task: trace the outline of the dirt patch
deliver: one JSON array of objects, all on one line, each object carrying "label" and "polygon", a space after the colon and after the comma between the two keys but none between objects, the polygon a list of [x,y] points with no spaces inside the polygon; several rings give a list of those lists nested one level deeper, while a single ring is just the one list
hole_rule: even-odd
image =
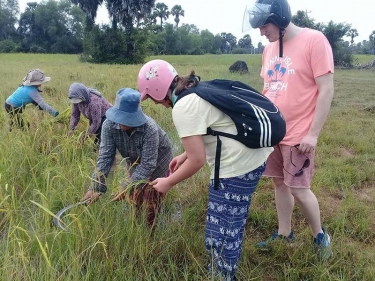
[{"label": "dirt patch", "polygon": [[354,157],[355,153],[352,149],[343,147],[342,149],[341,147],[341,153],[343,156],[350,157]]},{"label": "dirt patch", "polygon": [[317,195],[320,207],[321,211],[322,209],[322,214],[327,217],[334,217],[341,208],[342,203],[343,201],[343,197],[344,197],[342,193],[338,191],[333,193],[331,192],[327,189],[321,189],[320,191]]},{"label": "dirt patch", "polygon": [[370,186],[368,187],[359,189],[355,189],[354,191],[356,198],[357,198],[361,201],[369,203],[373,203],[375,200],[375,186]]}]

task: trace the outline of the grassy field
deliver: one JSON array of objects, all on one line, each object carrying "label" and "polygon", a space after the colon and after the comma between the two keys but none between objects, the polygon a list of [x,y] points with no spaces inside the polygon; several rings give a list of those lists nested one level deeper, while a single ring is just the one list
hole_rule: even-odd
[{"label": "grassy field", "polygon": [[[127,203],[111,203],[111,196],[127,170],[120,166],[109,178],[109,191],[96,203],[87,207],[81,206],[71,210],[63,219],[70,231],[64,232],[52,225],[53,215],[64,206],[79,201],[88,187],[96,158],[90,143],[79,146],[79,135],[85,131],[87,123],[82,121],[74,137],[67,137],[69,117],[59,118],[60,122],[33,106],[27,106],[25,115],[31,124],[29,131],[14,130],[8,133],[8,117],[4,109],[0,111],[0,147],[0,250],[2,257],[0,264],[0,281],[17,280],[77,280],[156,280],[212,280],[206,273],[207,257],[203,242],[207,196],[208,169],[203,169],[194,177],[179,184],[168,193],[158,227],[152,235],[145,226],[134,221],[133,210]],[[320,203],[324,226],[332,235],[334,258],[326,262],[320,262],[314,254],[309,229],[298,208],[294,210],[293,227],[298,239],[292,248],[282,244],[277,245],[267,252],[259,252],[254,245],[278,229],[272,184],[268,179],[262,179],[253,200],[245,235],[242,257],[237,275],[240,280],[375,280],[375,131],[374,70],[335,70],[335,95],[330,115],[320,137],[313,189]],[[117,91],[124,87],[137,88],[136,80],[140,66],[80,64],[78,55],[66,55],[0,54],[1,86],[0,96],[3,102],[13,92],[30,69],[39,68],[53,79],[44,85],[42,94],[46,101],[62,113],[69,107],[68,90],[71,83],[80,82],[98,89],[113,103]],[[182,76],[193,70],[205,80],[216,78],[236,79],[261,89],[262,81],[259,75],[261,59],[259,55],[207,55],[203,56],[167,56],[159,57],[171,62]],[[171,114],[164,108],[147,101],[143,105],[144,111],[153,118],[168,132],[174,143],[175,155],[182,150],[171,120]],[[228,67],[238,59],[247,61],[250,72],[245,75],[230,73]],[[359,60],[365,62],[373,60],[375,56],[360,56]]]}]

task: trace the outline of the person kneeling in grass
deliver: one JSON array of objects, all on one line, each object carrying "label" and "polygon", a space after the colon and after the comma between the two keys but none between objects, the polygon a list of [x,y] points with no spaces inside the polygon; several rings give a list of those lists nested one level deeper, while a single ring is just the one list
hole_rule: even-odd
[{"label": "person kneeling in grass", "polygon": [[68,95],[69,99],[72,104],[72,109],[70,121],[69,131],[69,135],[72,135],[80,119],[81,114],[89,120],[89,127],[86,134],[81,139],[81,143],[90,136],[94,136],[94,144],[95,150],[98,146],[99,148],[101,131],[102,125],[106,118],[105,114],[108,109],[112,107],[112,105],[98,90],[91,88],[86,87],[83,83],[74,83],[70,86]]},{"label": "person kneeling in grass", "polygon": [[[91,198],[91,202],[98,200],[99,195],[107,191],[106,178],[114,162],[117,149],[125,160],[129,169],[130,177],[128,181],[121,187],[124,192],[130,182],[136,185],[130,196],[130,200],[136,204],[137,216],[141,214],[142,206],[145,204],[147,225],[154,228],[156,217],[160,210],[162,201],[164,194],[160,193],[148,184],[148,182],[167,175],[169,170],[169,164],[173,158],[171,141],[165,131],[151,118],[144,114],[140,106],[140,92],[129,88],[124,88],[117,91],[115,105],[106,112],[106,119],[102,126],[101,141],[98,159],[96,165],[96,169],[92,176],[92,184],[83,199]],[[124,199],[126,194],[121,191],[113,195],[113,201],[119,201]]]}]

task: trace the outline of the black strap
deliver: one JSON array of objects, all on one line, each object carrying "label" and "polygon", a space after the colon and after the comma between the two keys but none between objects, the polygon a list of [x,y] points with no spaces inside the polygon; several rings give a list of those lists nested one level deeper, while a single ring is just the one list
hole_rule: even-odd
[{"label": "black strap", "polygon": [[279,56],[280,58],[283,57],[283,30],[285,29],[279,29]]},{"label": "black strap", "polygon": [[215,160],[214,177],[214,189],[217,190],[219,189],[219,177],[220,165],[221,151],[222,143],[219,137],[219,135],[215,135],[217,136],[217,142]]}]

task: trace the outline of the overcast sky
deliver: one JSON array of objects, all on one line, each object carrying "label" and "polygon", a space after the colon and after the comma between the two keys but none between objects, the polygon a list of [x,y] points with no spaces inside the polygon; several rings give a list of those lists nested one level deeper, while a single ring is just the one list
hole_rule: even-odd
[{"label": "overcast sky", "polygon": [[[215,35],[222,32],[231,33],[239,39],[243,37],[245,34],[249,34],[255,44],[261,40],[263,44],[268,43],[266,39],[260,37],[259,30],[252,30],[246,33],[242,33],[242,21],[245,9],[252,0],[207,0],[157,0],[156,3],[160,2],[166,4],[170,10],[175,5],[180,5],[185,12],[185,16],[180,18],[180,25],[184,23],[189,24],[195,24],[199,30],[203,30],[207,29]],[[355,38],[355,42],[360,42],[364,40],[369,40],[369,36],[375,28],[375,22],[373,4],[373,0],[353,0],[349,1],[331,0],[289,0],[293,16],[299,10],[303,10],[308,12],[310,17],[317,22],[327,23],[331,20],[335,23],[346,23],[351,24],[353,28],[357,29],[359,36]],[[97,23],[109,23],[108,14],[103,6],[98,10]],[[20,9],[23,13],[27,2],[32,0],[19,0]],[[175,24],[171,15],[167,22]],[[343,38],[349,41],[349,38]],[[40,2],[40,0],[35,1]]]}]

